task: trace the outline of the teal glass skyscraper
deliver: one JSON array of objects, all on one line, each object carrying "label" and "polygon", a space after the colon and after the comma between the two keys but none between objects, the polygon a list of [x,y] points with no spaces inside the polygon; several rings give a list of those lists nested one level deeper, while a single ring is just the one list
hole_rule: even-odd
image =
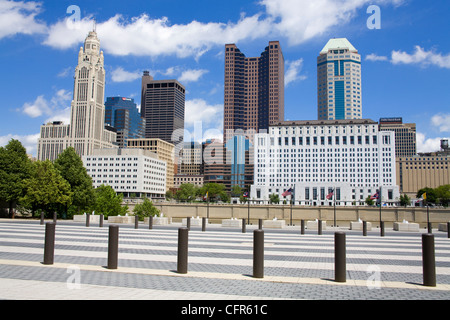
[{"label": "teal glass skyscraper", "polygon": [[117,130],[117,143],[120,148],[126,148],[128,139],[137,139],[145,137],[145,119],[141,115],[133,99],[122,97],[108,97],[105,103],[105,124],[109,125]]},{"label": "teal glass skyscraper", "polygon": [[318,97],[318,120],[334,120],[357,119],[362,119],[362,94],[361,71],[361,56],[352,44],[345,38],[330,39],[318,56],[317,63]]}]

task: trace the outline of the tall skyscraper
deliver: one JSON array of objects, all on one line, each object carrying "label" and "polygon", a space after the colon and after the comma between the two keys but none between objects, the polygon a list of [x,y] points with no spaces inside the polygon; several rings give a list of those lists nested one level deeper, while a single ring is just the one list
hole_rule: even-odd
[{"label": "tall skyscraper", "polygon": [[[154,80],[145,70],[142,80],[142,88],[141,115],[146,119],[145,138],[154,138],[161,139],[170,143],[175,143],[179,141],[183,141],[183,136],[185,113],[185,87],[176,80]],[[175,131],[176,141],[173,141],[172,136]]]},{"label": "tall skyscraper", "polygon": [[[100,42],[95,31],[90,31],[85,41],[84,47],[81,47],[78,56],[78,64],[75,70],[73,98],[71,105],[71,121],[70,125],[58,125],[50,124],[44,125],[41,129],[41,137],[38,142],[38,160],[44,160],[48,159],[53,160],[66,148],[70,146],[74,147],[78,155],[83,156],[92,154],[94,149],[109,148],[115,148],[116,134],[114,131],[106,129],[104,121],[105,115],[104,99],[105,83],[104,54],[100,49]],[[57,144],[58,153],[54,151]],[[46,126],[53,129],[48,131]]]},{"label": "tall skyscraper", "polygon": [[108,97],[105,103],[105,123],[108,124],[117,130],[117,143],[120,148],[127,148],[127,139],[137,139],[145,137],[145,119],[141,115],[133,99],[122,97]]},{"label": "tall skyscraper", "polygon": [[346,38],[330,39],[318,56],[317,61],[318,93],[318,120],[324,120],[362,119],[362,95],[361,72],[361,57],[353,46]]},{"label": "tall skyscraper", "polygon": [[[269,126],[284,120],[284,59],[279,41],[271,41],[262,53],[260,57],[254,57],[248,58],[239,50],[235,44],[227,44],[225,47],[225,80],[224,103],[224,142],[231,137],[233,132],[240,129],[245,131],[254,129],[257,133],[260,130],[267,130]],[[230,133],[227,138],[227,129]]]}]

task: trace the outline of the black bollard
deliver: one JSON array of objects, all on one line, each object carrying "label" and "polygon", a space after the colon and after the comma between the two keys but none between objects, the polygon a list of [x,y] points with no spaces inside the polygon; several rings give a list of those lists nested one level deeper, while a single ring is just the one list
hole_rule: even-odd
[{"label": "black bollard", "polygon": [[57,214],[55,211],[53,214],[53,222],[56,223],[57,223]]},{"label": "black bollard", "polygon": [[425,286],[436,287],[436,273],[435,258],[435,254],[434,235],[430,234],[422,234],[422,246],[423,268],[423,285]]},{"label": "black bollard", "polygon": [[367,222],[365,221],[363,221],[363,236],[367,236]]},{"label": "black bollard", "polygon": [[204,217],[202,217],[202,232],[205,232],[206,230],[206,218]]},{"label": "black bollard", "polygon": [[153,229],[153,216],[150,216],[149,219],[149,228],[150,230]]},{"label": "black bollard", "polygon": [[262,230],[263,228],[263,221],[264,220],[260,219],[258,221],[258,229]]},{"label": "black bollard", "polygon": [[44,214],[45,213],[41,212],[40,217],[40,225],[44,225]]},{"label": "black bollard", "polygon": [[138,229],[139,227],[139,216],[135,215],[135,229]]},{"label": "black bollard", "polygon": [[177,268],[177,272],[182,274],[186,274],[188,271],[188,235],[189,229],[187,228],[179,228],[178,233],[178,249]]},{"label": "black bollard", "polygon": [[256,278],[263,278],[264,276],[264,231],[260,229],[258,230],[254,230],[254,235],[253,258],[253,277]]},{"label": "black bollard", "polygon": [[322,235],[322,220],[318,220],[318,235]]},{"label": "black bollard", "polygon": [[450,238],[450,222],[447,223],[447,228],[448,238]]},{"label": "black bollard", "polygon": [[384,221],[381,221],[380,224],[380,236],[383,237],[385,236],[385,226]]},{"label": "black bollard", "polygon": [[301,234],[304,235],[305,233],[305,220],[301,220]]},{"label": "black bollard", "polygon": [[104,216],[105,215],[101,214],[99,220],[99,227],[102,228],[103,226],[104,220]]},{"label": "black bollard", "polygon": [[117,269],[118,267],[118,254],[119,232],[119,226],[115,225],[110,225],[109,227],[109,231],[108,252],[108,260],[107,269]]},{"label": "black bollard", "polygon": [[187,228],[190,232],[190,226],[191,218],[189,217],[187,217]]},{"label": "black bollard", "polygon": [[88,214],[86,214],[86,227],[89,227],[90,225],[90,215]]},{"label": "black bollard", "polygon": [[432,234],[432,224],[433,223],[429,222],[427,224],[428,229],[428,233],[431,234]]},{"label": "black bollard", "polygon": [[246,219],[242,219],[242,233],[246,233]]},{"label": "black bollard", "polygon": [[346,237],[345,233],[341,232],[336,232],[335,235],[335,281],[338,282],[346,282]]},{"label": "black bollard", "polygon": [[56,224],[53,222],[51,222],[46,224],[45,238],[44,253],[44,259],[43,264],[46,265],[51,265],[54,263],[54,259],[55,237],[55,228]]}]

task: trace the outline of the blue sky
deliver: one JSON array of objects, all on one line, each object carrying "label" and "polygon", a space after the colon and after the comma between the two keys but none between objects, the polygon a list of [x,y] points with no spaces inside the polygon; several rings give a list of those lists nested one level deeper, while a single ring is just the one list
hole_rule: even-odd
[{"label": "blue sky", "polygon": [[[358,50],[362,57],[362,77],[363,117],[378,121],[382,117],[403,117],[404,122],[413,122],[417,124],[418,151],[433,151],[439,148],[439,139],[450,137],[450,24],[447,14],[450,10],[450,0],[423,1],[417,0],[262,0],[246,1],[178,0],[82,1],[12,1],[0,0],[0,36],[1,92],[0,145],[4,145],[12,138],[19,139],[31,154],[35,155],[40,126],[50,120],[68,120],[73,87],[73,74],[77,61],[78,51],[95,19],[98,33],[105,56],[106,80],[106,96],[123,96],[133,98],[140,105],[140,83],[143,70],[149,70],[155,79],[177,79],[186,86],[186,127],[191,133],[195,122],[201,121],[205,138],[221,136],[223,114],[224,44],[235,43],[248,57],[259,56],[270,40],[280,40],[286,64],[285,120],[317,120],[317,91],[316,60],[319,53],[330,38],[346,37]],[[371,4],[380,7],[380,29],[369,29],[366,22],[374,13],[366,11]]]}]

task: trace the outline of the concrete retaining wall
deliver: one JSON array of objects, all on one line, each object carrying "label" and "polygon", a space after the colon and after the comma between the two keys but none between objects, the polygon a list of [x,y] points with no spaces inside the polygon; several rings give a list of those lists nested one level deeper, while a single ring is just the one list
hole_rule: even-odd
[{"label": "concrete retaining wall", "polygon": [[[392,226],[394,222],[401,222],[405,220],[409,222],[419,223],[422,227],[426,226],[427,220],[427,209],[414,207],[383,207],[381,211],[382,219],[386,224],[386,226]],[[372,222],[374,227],[379,226],[380,216],[380,209],[375,207],[336,207],[336,221],[339,226],[350,226],[350,222],[360,219],[364,221]],[[188,204],[182,204],[156,203],[155,206],[167,217],[173,218],[175,220],[188,217],[207,217],[207,204],[200,203]],[[292,206],[292,220],[294,224],[299,224],[300,220],[311,220],[320,219],[328,222],[329,226],[333,224],[335,212],[333,207],[314,207]],[[260,219],[270,220],[276,217],[279,220],[285,220],[289,224],[291,217],[291,207],[288,205],[252,205],[250,208],[250,220],[254,222]],[[209,204],[209,217],[210,221],[219,222],[223,219],[237,218],[239,219],[248,218],[249,210],[247,205],[235,205],[227,204],[221,205]],[[433,209],[429,208],[430,222],[435,223],[447,223],[450,219],[450,209]],[[128,204],[130,213],[133,209],[133,205]]]}]

